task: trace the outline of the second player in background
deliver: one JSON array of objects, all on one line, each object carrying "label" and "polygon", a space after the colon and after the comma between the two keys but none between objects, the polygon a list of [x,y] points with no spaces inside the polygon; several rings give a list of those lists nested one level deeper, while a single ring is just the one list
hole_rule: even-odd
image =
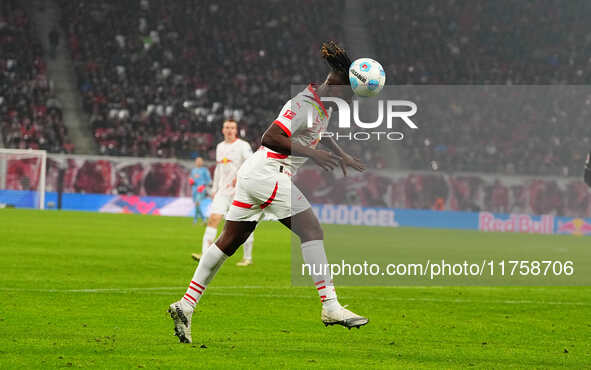
[{"label": "second player in background", "polygon": [[[216,168],[215,168],[211,194],[212,200],[207,225],[202,242],[202,253],[192,253],[193,259],[199,261],[201,257],[216,238],[219,224],[229,208],[234,196],[238,171],[244,161],[252,155],[252,150],[249,143],[237,137],[238,131],[237,123],[233,120],[227,120],[223,123],[222,132],[225,139],[216,146]],[[252,264],[252,252],[254,240],[254,234],[253,232],[243,245],[243,259],[236,264],[239,266],[247,266]]]}]

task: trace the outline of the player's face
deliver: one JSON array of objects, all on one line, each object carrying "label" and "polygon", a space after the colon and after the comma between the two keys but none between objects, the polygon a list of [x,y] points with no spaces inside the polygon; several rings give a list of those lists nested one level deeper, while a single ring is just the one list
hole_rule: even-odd
[{"label": "player's face", "polygon": [[203,165],[203,159],[200,157],[199,157],[195,159],[195,166],[198,167],[202,167]]},{"label": "player's face", "polygon": [[328,76],[326,82],[330,87],[330,91],[331,95],[341,98],[345,100],[349,100],[353,96],[353,92],[348,82],[344,79],[347,77],[336,73],[331,71]]},{"label": "player's face", "polygon": [[237,135],[237,123],[232,121],[225,121],[223,125],[222,132],[224,136],[225,141],[233,141],[236,139]]}]

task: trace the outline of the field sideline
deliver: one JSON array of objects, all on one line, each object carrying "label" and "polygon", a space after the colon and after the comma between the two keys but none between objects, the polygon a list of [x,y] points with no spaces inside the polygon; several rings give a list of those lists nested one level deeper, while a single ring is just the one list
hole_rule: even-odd
[{"label": "field sideline", "polygon": [[[292,287],[290,272],[290,234],[277,223],[264,223],[257,229],[254,252],[255,264],[247,268],[234,266],[241,256],[241,251],[228,260],[204,296],[193,320],[193,345],[181,345],[173,335],[172,324],[166,313],[167,305],[181,297],[196,266],[189,253],[199,250],[203,227],[192,226],[189,218],[2,209],[0,217],[0,368],[108,367],[113,368],[265,367],[388,368],[430,367],[437,368],[475,367],[480,368],[526,367],[531,368],[571,367],[576,368],[591,367],[591,287],[337,287],[340,301],[371,320],[363,329],[350,331],[340,327],[325,328],[320,321],[320,304],[313,287]],[[483,235],[476,232],[398,228],[395,232],[400,241],[417,244],[453,240],[457,244],[472,243]],[[567,245],[584,243],[583,239],[571,236],[543,236],[495,234],[486,233],[487,242],[496,237],[500,243],[527,238]],[[325,226],[329,235],[333,226]]]}]

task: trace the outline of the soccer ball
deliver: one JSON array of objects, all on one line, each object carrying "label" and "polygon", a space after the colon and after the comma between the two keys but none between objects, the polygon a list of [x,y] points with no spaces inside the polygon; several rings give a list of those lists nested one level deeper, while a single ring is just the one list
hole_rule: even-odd
[{"label": "soccer ball", "polygon": [[349,68],[349,74],[350,84],[352,89],[357,96],[368,97],[376,96],[382,89],[384,87],[386,78],[384,70],[380,63],[370,58],[361,58],[354,61]]}]

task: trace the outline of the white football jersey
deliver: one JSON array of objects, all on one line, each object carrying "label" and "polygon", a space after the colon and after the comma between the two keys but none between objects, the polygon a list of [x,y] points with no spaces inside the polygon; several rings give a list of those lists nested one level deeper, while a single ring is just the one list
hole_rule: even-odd
[{"label": "white football jersey", "polygon": [[[326,110],[324,106],[312,85],[308,85],[306,88],[291,99],[284,105],[279,114],[273,123],[279,126],[287,135],[292,141],[307,147],[316,148],[321,138],[322,133],[326,131],[332,111],[332,107]],[[262,150],[267,152],[268,159],[275,161],[284,166],[295,174],[296,170],[304,164],[308,158],[294,155],[285,156],[275,152],[263,146]],[[309,128],[308,126],[308,119],[310,115],[312,124]]]},{"label": "white football jersey", "polygon": [[229,196],[233,196],[235,189],[235,182],[238,171],[242,165],[252,154],[252,150],[250,144],[243,140],[237,138],[234,142],[228,143],[224,141],[218,144],[216,148],[216,167],[214,172],[214,176],[212,190],[214,192]]}]

